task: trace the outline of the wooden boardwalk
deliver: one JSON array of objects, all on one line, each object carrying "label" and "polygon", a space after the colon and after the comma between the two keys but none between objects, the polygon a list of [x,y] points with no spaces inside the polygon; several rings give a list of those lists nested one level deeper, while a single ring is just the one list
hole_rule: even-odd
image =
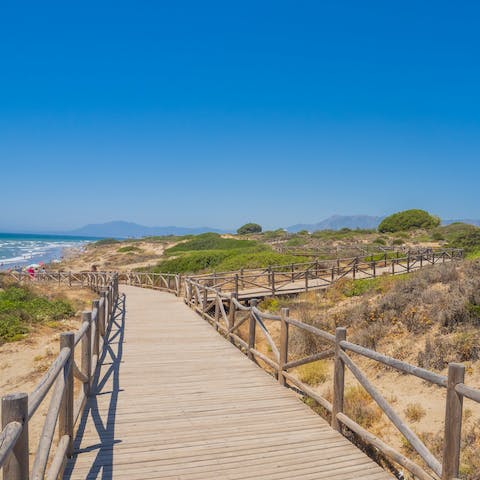
[{"label": "wooden boardwalk", "polygon": [[124,285],[122,289],[126,294],[126,313],[118,314],[109,335],[98,378],[95,382],[96,394],[90,398],[80,423],[75,444],[75,455],[68,463],[64,479],[116,478],[123,479],[270,479],[389,479],[393,478],[301,402],[293,392],[282,387],[271,377],[249,360],[181,301],[171,294]]}]

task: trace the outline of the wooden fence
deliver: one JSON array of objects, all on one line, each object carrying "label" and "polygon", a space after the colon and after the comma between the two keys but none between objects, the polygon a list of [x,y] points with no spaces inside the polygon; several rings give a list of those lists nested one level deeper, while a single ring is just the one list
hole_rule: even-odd
[{"label": "wooden fence", "polygon": [[[465,367],[461,364],[449,363],[447,377],[407,363],[347,341],[346,328],[336,328],[335,335],[289,317],[289,309],[283,308],[279,316],[263,312],[257,308],[257,300],[253,299],[246,305],[237,299],[235,292],[227,294],[196,280],[186,278],[185,283],[185,302],[245,353],[252,360],[260,363],[275,374],[281,385],[294,387],[314,400],[330,414],[332,427],[341,432],[345,427],[392,461],[401,466],[421,480],[430,480],[434,479],[451,480],[458,477],[461,439],[463,399],[467,398],[480,403],[480,391],[464,384]],[[396,371],[415,376],[446,391],[444,445],[442,462],[433,455],[414,431],[404,422],[387,400],[371,382],[352,358],[351,354],[370,359]],[[349,369],[355,377],[423,461],[425,465],[419,465],[390,446],[346,415],[344,408],[345,369]],[[330,402],[291,373],[291,369],[323,359],[333,359],[333,402]],[[292,328],[297,328],[312,335],[321,341],[324,347],[313,354],[303,358],[291,358],[289,343]],[[267,355],[256,348],[257,331],[264,337],[272,354]],[[275,342],[267,326],[268,322],[280,322],[280,342]],[[238,328],[248,323],[248,340],[241,338]]]},{"label": "wooden fence", "polygon": [[233,292],[239,297],[243,296],[248,298],[282,294],[289,294],[318,289],[323,289],[332,285],[343,278],[357,279],[362,278],[375,278],[379,275],[386,274],[393,275],[412,272],[429,265],[434,265],[463,259],[463,250],[457,249],[445,249],[440,251],[428,250],[399,256],[399,251],[393,254],[385,253],[360,257],[330,260],[317,260],[313,262],[295,263],[288,265],[274,266],[263,269],[243,269],[236,271],[190,276],[203,285]]},{"label": "wooden fence", "polygon": [[28,281],[45,282],[52,282],[72,286],[87,287],[96,290],[106,287],[116,275],[117,282],[121,283],[146,288],[150,288],[174,293],[179,296],[182,290],[182,277],[177,274],[171,274],[140,272],[62,272],[60,271],[38,272],[32,277],[26,272],[21,272],[11,271],[7,273],[17,281],[22,282]]},{"label": "wooden fence", "polygon": [[[83,312],[81,326],[77,332],[64,333],[60,335],[59,353],[32,393],[16,393],[2,397],[2,430],[0,434],[0,466],[3,470],[3,480],[25,480],[30,477],[29,450],[33,447],[29,433],[29,423],[50,391],[50,402],[31,470],[30,478],[35,480],[45,478],[51,480],[61,477],[67,458],[72,455],[75,426],[85,406],[91,387],[105,335],[114,316],[118,300],[118,277],[114,274],[96,274],[83,277],[94,291],[100,294],[100,299],[93,301],[92,311]],[[74,378],[82,382],[79,394],[74,399]],[[81,342],[80,365],[76,361],[76,349]],[[58,441],[54,442],[55,430],[59,435]]]}]

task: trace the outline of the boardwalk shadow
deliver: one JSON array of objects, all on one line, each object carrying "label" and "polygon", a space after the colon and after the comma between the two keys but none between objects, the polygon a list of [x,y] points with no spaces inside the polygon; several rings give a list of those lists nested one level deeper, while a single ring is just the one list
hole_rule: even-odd
[{"label": "boardwalk shadow", "polygon": [[[106,340],[102,350],[91,388],[92,393],[88,400],[80,420],[74,444],[75,453],[68,463],[63,478],[69,480],[72,476],[78,456],[84,453],[98,451],[92,461],[89,471],[85,473],[84,478],[101,478],[105,480],[112,479],[112,463],[114,446],[122,441],[115,438],[115,422],[118,397],[121,390],[119,377],[123,351],[125,316],[126,312],[125,303],[125,294],[118,299],[114,312],[114,316],[105,336]],[[82,441],[86,432],[87,423],[92,424],[93,421],[98,437],[98,442],[85,446],[85,441],[82,448]],[[102,396],[102,411],[99,411],[98,400]],[[106,396],[110,397],[107,408],[104,400]]]}]

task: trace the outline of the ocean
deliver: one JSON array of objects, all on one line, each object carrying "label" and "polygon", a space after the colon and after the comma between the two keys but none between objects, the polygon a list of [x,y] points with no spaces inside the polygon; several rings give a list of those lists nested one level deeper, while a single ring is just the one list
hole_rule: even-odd
[{"label": "ocean", "polygon": [[66,248],[77,248],[81,249],[87,242],[95,241],[96,239],[80,237],[53,235],[33,234],[0,233],[0,269],[8,269],[19,266],[23,267],[30,264],[43,262],[46,263],[61,259]]}]

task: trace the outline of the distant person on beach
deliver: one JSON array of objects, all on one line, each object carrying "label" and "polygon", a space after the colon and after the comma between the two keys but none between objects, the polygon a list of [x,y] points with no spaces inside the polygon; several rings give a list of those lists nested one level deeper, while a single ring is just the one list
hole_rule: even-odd
[{"label": "distant person on beach", "polygon": [[32,280],[35,278],[35,269],[33,267],[29,267],[27,270],[27,271],[29,275]]},{"label": "distant person on beach", "polygon": [[93,272],[97,272],[97,267],[96,265],[92,265],[91,270]]}]

